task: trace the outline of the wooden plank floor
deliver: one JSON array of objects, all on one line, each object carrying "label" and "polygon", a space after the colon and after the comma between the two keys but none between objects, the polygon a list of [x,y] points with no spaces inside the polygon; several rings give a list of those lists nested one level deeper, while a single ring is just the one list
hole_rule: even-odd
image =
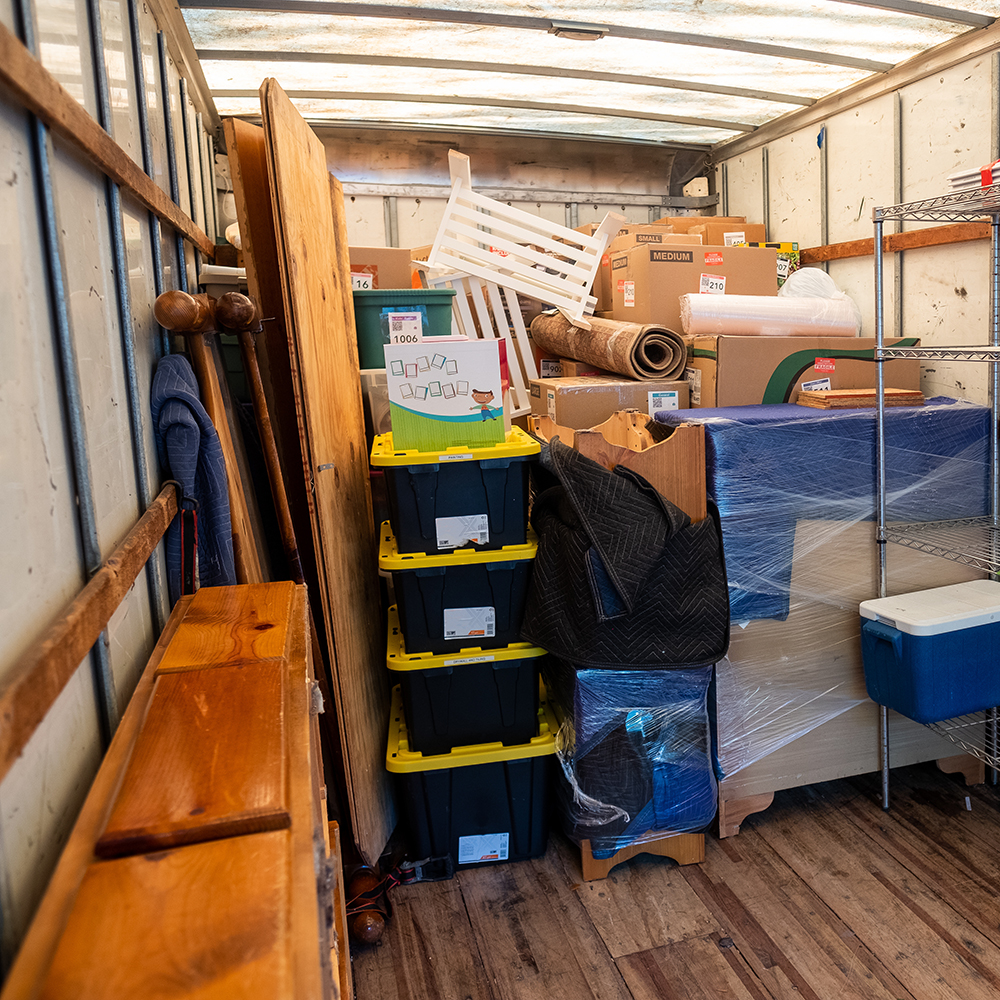
[{"label": "wooden plank floor", "polygon": [[892,811],[882,812],[877,774],[777,793],[773,807],[746,820],[738,837],[720,840],[710,835],[704,864],[681,867],[665,859],[642,856],[615,868],[605,881],[582,882],[577,849],[558,833],[552,835],[546,855],[538,860],[464,871],[450,881],[395,888],[394,914],[381,945],[353,950],[356,1000],[797,1000],[995,1000],[1000,991],[1000,793],[989,784],[969,788],[927,764],[892,771]]}]

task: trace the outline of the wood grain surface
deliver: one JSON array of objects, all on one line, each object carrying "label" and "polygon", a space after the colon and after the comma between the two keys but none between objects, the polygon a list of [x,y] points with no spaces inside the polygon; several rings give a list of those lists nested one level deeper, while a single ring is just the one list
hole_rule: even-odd
[{"label": "wood grain surface", "polygon": [[200,588],[190,605],[182,629],[160,662],[158,668],[159,673],[197,669],[217,665],[230,666],[262,660],[279,658],[285,655],[288,636],[288,616],[296,586],[289,581],[237,587]]},{"label": "wood grain surface", "polygon": [[260,90],[286,319],[294,351],[290,351],[302,449],[313,489],[312,534],[320,571],[320,583],[355,843],[367,863],[376,862],[395,823],[391,787],[384,766],[384,724],[388,710],[388,688],[381,637],[376,538],[370,493],[345,218],[340,184],[327,171],[325,149],[274,80],[266,80]]},{"label": "wood grain surface", "polygon": [[114,857],[163,849],[177,845],[287,827],[290,823],[283,748],[283,661],[162,674],[158,677],[147,716],[106,827],[95,848],[99,857]]},{"label": "wood grain surface", "polygon": [[928,763],[893,770],[893,808],[881,810],[879,775],[869,774],[776,793],[773,808],[747,819],[737,839],[707,837],[705,862],[683,866],[642,855],[618,867],[605,881],[581,883],[573,845],[554,833],[545,857],[495,868],[461,870],[450,883],[402,886],[393,893],[395,915],[379,948],[355,948],[354,965],[357,1000],[430,1000],[445,996],[484,1000],[564,1000],[593,996],[649,1000],[943,1000],[995,997],[1000,989],[1000,927],[996,918],[1000,874],[994,854],[1000,827],[996,788],[984,785],[968,788]]},{"label": "wood grain surface", "polygon": [[207,1000],[237,997],[293,997],[289,911],[288,831],[273,831],[92,864],[88,869],[51,966],[39,993],[41,1000],[68,1000],[71,996],[96,1000],[197,998]]}]

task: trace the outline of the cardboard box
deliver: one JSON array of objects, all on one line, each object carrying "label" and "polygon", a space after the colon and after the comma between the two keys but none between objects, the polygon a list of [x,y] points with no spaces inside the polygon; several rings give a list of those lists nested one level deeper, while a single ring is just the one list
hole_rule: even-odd
[{"label": "cardboard box", "polygon": [[617,251],[644,244],[683,244],[687,245],[705,243],[700,234],[688,234],[672,232],[670,227],[662,225],[638,225],[622,227],[616,237],[609,242],[608,250],[609,254]]},{"label": "cardboard box", "polygon": [[777,274],[779,290],[789,276],[801,266],[800,261],[799,244],[795,242],[757,242],[749,241],[748,246],[767,247],[774,249],[777,255]]},{"label": "cardboard box", "polygon": [[666,247],[638,246],[611,254],[612,292],[612,315],[617,320],[639,323],[657,323],[676,331],[681,330],[679,297],[686,293],[710,292],[728,294],[777,295],[776,251],[766,248],[730,247],[704,247],[699,244],[688,243]]},{"label": "cardboard box", "polygon": [[635,409],[650,415],[662,409],[682,409],[688,407],[689,393],[687,382],[666,380],[638,380],[604,377],[563,378],[532,380],[530,386],[532,414],[547,415],[559,426],[576,429],[586,429],[602,423],[618,410]]},{"label": "cardboard box", "polygon": [[766,228],[763,224],[712,222],[693,227],[689,231],[689,235],[701,235],[703,245],[731,246],[739,244],[748,244],[752,243],[763,244],[766,240]]},{"label": "cardboard box", "polygon": [[353,290],[368,290],[412,287],[410,256],[411,251],[407,248],[373,247],[349,247],[349,256]]},{"label": "cardboard box", "polygon": [[600,369],[592,364],[568,358],[560,358],[560,373],[561,377],[576,378],[594,376],[599,376],[615,378],[619,378],[618,374]]},{"label": "cardboard box", "polygon": [[[622,249],[641,243],[685,242],[684,237],[673,233],[670,227],[663,224],[634,224],[630,223],[620,227],[617,234],[610,242],[604,254],[592,288],[592,293],[597,299],[595,314],[604,311],[610,312],[612,305],[612,293],[610,259],[610,253],[614,250]],[[592,223],[577,227],[575,231],[591,236],[599,226]]]},{"label": "cardboard box", "polygon": [[[691,389],[690,406],[699,408],[794,402],[803,383],[811,383],[810,388],[865,388],[875,385],[874,338],[746,337],[713,335],[693,338],[689,344],[686,374]],[[884,362],[885,386],[906,389],[919,389],[920,365],[916,359],[895,359]],[[886,346],[919,346],[917,338],[886,339]]]},{"label": "cardboard box", "polygon": [[746,222],[746,217],[694,216],[669,216],[654,220],[654,224],[664,224],[670,226],[674,232],[688,232],[691,228],[710,223],[726,224],[733,223],[742,224]]}]

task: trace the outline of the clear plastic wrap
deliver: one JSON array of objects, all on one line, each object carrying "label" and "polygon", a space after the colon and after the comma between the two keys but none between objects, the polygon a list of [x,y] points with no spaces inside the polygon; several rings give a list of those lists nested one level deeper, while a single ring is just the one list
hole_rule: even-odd
[{"label": "clear plastic wrap", "polygon": [[[709,494],[720,507],[733,624],[728,656],[718,664],[715,696],[716,750],[721,775],[727,779],[786,748],[780,766],[786,770],[772,788],[805,783],[827,763],[848,775],[877,767],[877,716],[866,694],[860,648],[859,603],[879,593],[878,554],[874,536],[875,413],[871,410],[817,411],[786,405],[667,413],[662,422],[696,421],[705,425]],[[887,520],[916,521],[979,516],[987,511],[989,409],[975,404],[936,397],[921,408],[899,408],[886,412]],[[902,546],[892,546],[887,562],[890,595],[981,577],[975,570]],[[759,766],[753,772],[759,788],[766,787],[768,776]],[[915,727],[911,740],[931,739]]]},{"label": "clear plastic wrap", "polygon": [[768,336],[856,337],[860,329],[860,316],[854,303],[849,298],[789,297],[758,295],[689,294],[680,295],[680,317],[684,334],[690,336],[713,335]]},{"label": "clear plastic wrap", "polygon": [[594,858],[608,858],[627,845],[657,840],[672,833],[690,832],[704,828],[714,817],[717,804],[717,784],[713,766],[707,700],[713,667],[635,671],[583,669],[549,656],[543,669],[549,696],[561,721],[556,743],[559,765],[558,799],[564,831],[577,845],[588,839]]}]

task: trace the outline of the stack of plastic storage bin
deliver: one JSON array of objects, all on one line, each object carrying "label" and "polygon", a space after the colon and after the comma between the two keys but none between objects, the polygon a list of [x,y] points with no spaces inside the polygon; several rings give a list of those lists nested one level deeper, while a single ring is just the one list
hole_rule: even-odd
[{"label": "stack of plastic storage bin", "polygon": [[438,452],[394,451],[391,432],[375,438],[370,462],[385,474],[390,521],[383,523],[379,567],[391,575],[395,601],[388,614],[387,666],[395,677],[386,765],[395,774],[412,862],[434,862],[437,871],[539,856],[546,848],[550,766],[557,726],[541,690],[540,672],[545,650],[519,640],[526,597],[538,545],[527,528],[528,472],[539,451],[539,443],[515,426],[500,445],[482,448],[449,448]]}]

